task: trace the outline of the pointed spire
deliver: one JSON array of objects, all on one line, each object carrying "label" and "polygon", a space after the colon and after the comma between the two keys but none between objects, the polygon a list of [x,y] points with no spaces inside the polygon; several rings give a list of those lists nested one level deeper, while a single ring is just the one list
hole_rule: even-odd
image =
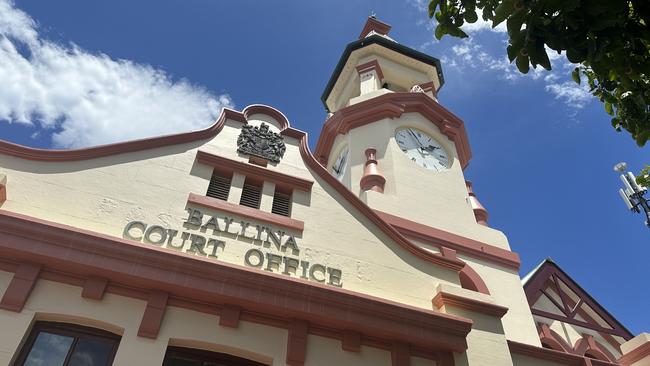
[{"label": "pointed spire", "polygon": [[368,19],[364,27],[359,36],[359,39],[363,39],[372,33],[381,35],[385,36],[390,32],[391,26],[377,19],[372,14]]},{"label": "pointed spire", "polygon": [[482,205],[477,198],[475,194],[472,189],[472,184],[470,181],[466,181],[466,185],[469,196],[469,203],[473,210],[477,223],[481,225],[488,226],[487,219],[488,221],[488,213],[486,209]]}]

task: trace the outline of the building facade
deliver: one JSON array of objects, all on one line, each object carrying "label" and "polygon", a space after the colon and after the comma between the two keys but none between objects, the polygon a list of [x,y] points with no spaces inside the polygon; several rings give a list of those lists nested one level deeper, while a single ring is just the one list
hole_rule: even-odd
[{"label": "building facade", "polygon": [[0,142],[0,365],[447,365],[650,365],[650,335],[634,337],[554,263],[547,260],[522,281],[519,275],[520,258],[511,251],[505,234],[488,226],[488,215],[462,174],[472,155],[464,123],[436,100],[444,80],[439,60],[399,44],[388,36],[390,26],[370,17],[358,39],[347,46],[321,98],[329,113],[313,153],[305,133],[292,127],[282,112],[265,105],[250,105],[240,112],[226,109],[212,126],[199,131],[76,150],[41,150]]}]

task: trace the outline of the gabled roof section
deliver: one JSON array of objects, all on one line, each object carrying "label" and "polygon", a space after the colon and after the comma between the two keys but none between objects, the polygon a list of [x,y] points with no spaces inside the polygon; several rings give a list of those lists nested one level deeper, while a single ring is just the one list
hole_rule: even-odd
[{"label": "gabled roof section", "polygon": [[554,262],[549,258],[541,263],[522,280],[527,299],[533,315],[551,319],[589,329],[612,336],[618,336],[628,340],[632,338],[632,334]]}]

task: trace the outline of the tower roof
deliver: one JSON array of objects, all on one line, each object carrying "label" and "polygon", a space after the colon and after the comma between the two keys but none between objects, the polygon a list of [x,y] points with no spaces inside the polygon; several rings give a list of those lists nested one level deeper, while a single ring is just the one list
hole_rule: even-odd
[{"label": "tower roof", "polygon": [[387,24],[380,21],[371,16],[364,27],[359,39],[348,44],[340,58],[331,77],[330,78],[322,95],[321,100],[326,109],[329,110],[326,101],[335,85],[351,54],[355,51],[374,44],[381,46],[436,68],[440,82],[440,88],[444,84],[444,80],[440,60],[436,58],[401,44],[386,36],[391,27]]}]

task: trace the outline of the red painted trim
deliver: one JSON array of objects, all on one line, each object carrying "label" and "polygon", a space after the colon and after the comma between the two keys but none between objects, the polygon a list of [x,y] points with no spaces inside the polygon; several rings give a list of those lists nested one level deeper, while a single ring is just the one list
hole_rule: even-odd
[{"label": "red painted trim", "polygon": [[296,189],[304,191],[310,191],[313,184],[313,181],[293,176],[247,163],[226,158],[199,150],[197,153],[197,162],[219,168],[225,168],[225,170],[234,171],[242,174],[248,176],[274,182],[278,185],[286,186],[291,189]]},{"label": "red painted trim", "polygon": [[[557,266],[554,262],[547,260],[542,264],[532,276],[524,285],[525,292],[532,314],[564,322],[600,332],[605,336],[610,335],[616,335],[628,340],[632,338],[631,333],[626,329],[585,291],[576,282]],[[566,315],[559,315],[532,308],[549,284],[549,280],[553,284],[555,279],[559,279],[568,287],[586,304],[598,314],[612,329],[602,327],[585,312],[579,308],[572,315],[579,314],[587,321],[581,321]],[[564,305],[558,306],[562,311],[566,312]],[[572,301],[568,307],[575,306]]]},{"label": "red painted trim", "polygon": [[276,109],[272,107],[266,105],[258,104],[253,104],[245,108],[242,112],[244,116],[246,121],[249,120],[251,115],[258,114],[262,114],[267,115],[271,117],[277,121],[280,125],[280,129],[283,130],[290,128],[289,122],[287,118],[283,113]]},{"label": "red painted trim", "polygon": [[356,69],[360,77],[363,74],[374,70],[377,74],[378,77],[380,81],[384,79],[384,76],[380,65],[377,60],[373,60],[366,63],[356,66]]},{"label": "red painted trim", "polygon": [[607,350],[599,345],[591,335],[583,335],[582,338],[577,340],[574,346],[574,350],[576,354],[586,356],[587,352],[595,356],[595,358],[602,361],[615,362],[616,358]]},{"label": "red painted trim", "polygon": [[638,347],[621,356],[618,360],[619,363],[626,366],[632,365],[633,363],[637,362],[646,358],[650,358],[650,342],[645,342]]},{"label": "red painted trim", "polygon": [[573,353],[573,348],[558,334],[554,331],[550,329],[548,325],[544,323],[538,323],[538,329],[541,343],[545,343],[550,347],[555,350],[569,353]]},{"label": "red painted trim", "polygon": [[377,166],[376,153],[376,148],[369,148],[365,150],[366,161],[364,170],[364,174],[360,180],[360,188],[364,191],[370,190],[378,192],[383,193],[386,180],[384,176],[380,173]]},{"label": "red painted trim", "polygon": [[286,360],[287,365],[294,366],[300,366],[304,365],[307,350],[308,332],[309,325],[308,322],[301,320],[294,320],[289,325]]},{"label": "red painted trim", "polygon": [[249,207],[231,203],[218,199],[201,195],[190,193],[188,197],[188,203],[198,205],[209,208],[230,213],[252,219],[292,229],[302,233],[304,229],[304,222],[284,216],[263,211]]},{"label": "red painted trim", "polygon": [[[268,115],[277,120],[285,131],[291,130],[290,124],[283,114],[274,108],[264,105],[256,104],[247,107],[241,112],[226,108],[225,107],[215,123],[204,129],[191,132],[141,139],[80,149],[62,150],[36,149],[0,140],[0,153],[29,160],[44,161],[78,161],[150,149],[212,138],[220,132],[228,119],[238,121],[245,124],[248,116],[259,113]],[[287,135],[292,133],[287,131]]]},{"label": "red painted trim", "polygon": [[343,350],[350,352],[360,352],[361,346],[361,334],[355,331],[345,330],[343,333],[341,345]]},{"label": "red painted trim", "polygon": [[381,35],[387,35],[391,28],[389,24],[383,22],[371,16],[369,17],[362,30],[359,36],[359,39],[365,38],[370,32],[374,30],[377,33]]},{"label": "red painted trim", "polygon": [[169,296],[166,292],[159,291],[155,291],[150,293],[138,332],[138,336],[154,339],[156,339],[163,319]]},{"label": "red painted trim", "polygon": [[392,366],[410,366],[410,349],[409,345],[401,342],[396,342],[398,343],[393,344],[391,351],[391,356]]},{"label": "red painted trim", "polygon": [[220,319],[218,325],[233,328],[238,328],[241,314],[241,308],[237,306],[230,305],[225,305],[223,306],[219,315]]},{"label": "red painted trim", "polygon": [[462,309],[502,318],[507,313],[508,308],[502,306],[464,297],[454,294],[443,292],[438,292],[432,300],[433,305],[440,310],[444,306],[449,306]]},{"label": "red painted trim", "polygon": [[0,184],[0,204],[4,203],[6,201],[7,197],[7,192],[6,185],[4,184]]},{"label": "red painted trim", "polygon": [[308,282],[278,274],[255,270],[109,236],[6,211],[0,209],[0,257],[18,261],[29,260],[46,265],[48,270],[69,273],[79,276],[99,276],[109,279],[108,292],[117,288],[115,284],[124,284],[127,294],[137,297],[140,293],[129,288],[163,291],[178,299],[190,299],[195,303],[220,305],[227,304],[239,306],[249,314],[263,314],[265,319],[305,319],[312,325],[328,329],[354,329],[364,335],[388,341],[399,339],[414,346],[445,351],[463,352],[467,347],[465,338],[471,329],[472,320],[422,309],[339,288]]},{"label": "red painted trim", "polygon": [[466,264],[466,266],[460,271],[459,275],[462,288],[468,289],[477,292],[485,294],[490,295],[490,291],[485,283],[478,273],[470,266]]},{"label": "red painted trim", "polygon": [[616,366],[619,364],[600,361],[596,363],[592,360],[576,355],[550,349],[538,347],[513,341],[508,340],[508,345],[511,353],[529,357],[531,358],[553,362],[559,363],[565,365],[586,366],[590,361],[593,365],[608,366]]},{"label": "red painted trim", "polygon": [[395,92],[385,94],[341,109],[332,115],[324,124],[315,150],[315,155],[321,164],[326,165],[336,136],[340,134],[345,134],[352,129],[386,118],[399,118],[402,114],[412,112],[419,113],[439,128],[441,132],[454,142],[462,168],[466,168],[471,158],[471,151],[468,138],[463,121],[424,93]]},{"label": "red painted trim", "polygon": [[519,269],[520,265],[519,257],[517,253],[503,249],[484,243],[412,221],[380,211],[376,210],[374,211],[385,221],[392,225],[403,234],[414,239],[437,246],[446,246],[473,257],[483,259],[514,269]]},{"label": "red painted trim", "polygon": [[0,302],[0,309],[17,312],[21,312],[38,278],[42,265],[26,262],[19,265]]},{"label": "red painted trim", "polygon": [[102,300],[104,294],[108,283],[108,279],[97,277],[89,277],[85,282],[83,286],[81,296],[84,298],[96,300]]}]

